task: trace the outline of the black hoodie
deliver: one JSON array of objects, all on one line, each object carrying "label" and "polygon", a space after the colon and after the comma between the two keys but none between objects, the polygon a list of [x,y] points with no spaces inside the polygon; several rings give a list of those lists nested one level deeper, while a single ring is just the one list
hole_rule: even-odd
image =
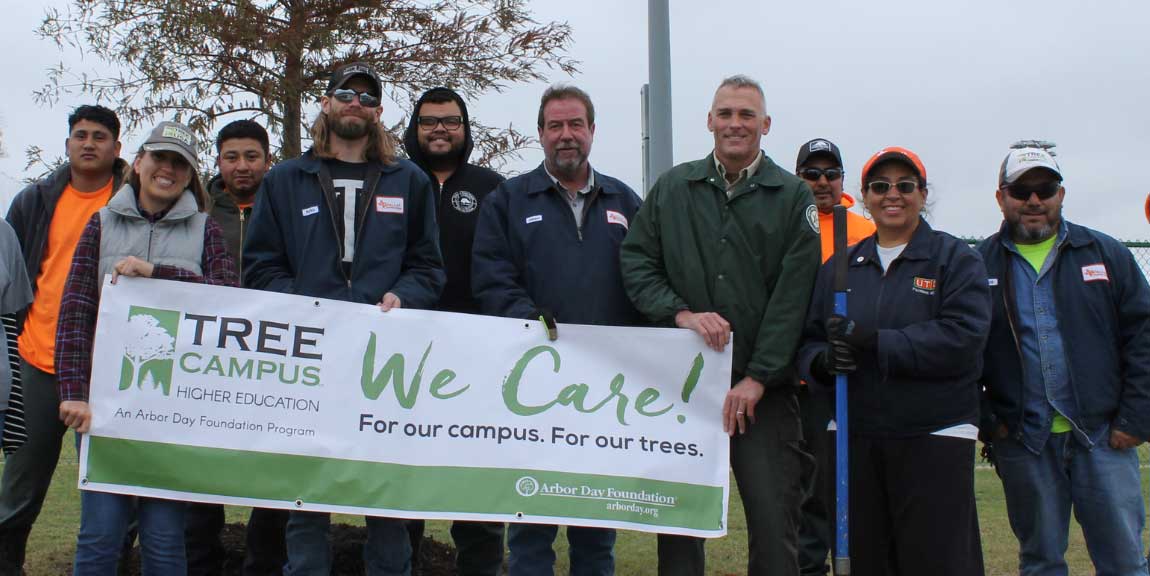
[{"label": "black hoodie", "polygon": [[[447,283],[437,307],[441,310],[479,314],[478,305],[471,292],[471,252],[480,205],[488,194],[505,179],[492,170],[467,162],[474,146],[466,104],[458,93],[446,88],[433,88],[422,95],[416,104],[404,136],[404,145],[409,158],[428,174],[436,195],[437,217],[440,234],[440,245],[447,275]],[[463,118],[464,143],[455,171],[441,186],[432,172],[418,143],[418,115],[423,104],[431,94],[446,95],[458,104]]]}]

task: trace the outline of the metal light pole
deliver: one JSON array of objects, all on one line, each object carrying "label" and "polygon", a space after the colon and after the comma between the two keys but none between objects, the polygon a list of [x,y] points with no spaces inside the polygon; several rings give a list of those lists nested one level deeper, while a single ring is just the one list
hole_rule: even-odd
[{"label": "metal light pole", "polygon": [[668,0],[648,0],[649,72],[649,82],[642,90],[644,117],[643,133],[644,147],[644,196],[661,174],[673,166],[670,46]]}]

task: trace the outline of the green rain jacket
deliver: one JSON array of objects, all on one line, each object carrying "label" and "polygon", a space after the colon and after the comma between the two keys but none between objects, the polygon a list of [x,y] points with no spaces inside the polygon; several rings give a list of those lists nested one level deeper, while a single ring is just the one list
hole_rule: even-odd
[{"label": "green rain jacket", "polygon": [[659,178],[644,201],[621,248],[621,264],[625,289],[637,309],[650,321],[663,325],[673,325],[677,311],[717,312],[731,324],[733,332],[733,383],[748,375],[769,388],[798,383],[793,363],[820,260],[819,216],[809,186],[764,156],[757,172],[738,184],[729,198],[712,154],[701,160],[677,165]]}]

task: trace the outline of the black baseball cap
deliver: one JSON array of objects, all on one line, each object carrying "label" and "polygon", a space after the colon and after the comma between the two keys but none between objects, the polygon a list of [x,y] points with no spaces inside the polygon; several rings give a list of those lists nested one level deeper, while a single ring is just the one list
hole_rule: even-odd
[{"label": "black baseball cap", "polygon": [[378,97],[382,97],[382,83],[377,73],[371,65],[361,62],[354,62],[340,66],[334,71],[327,86],[326,93],[329,94],[333,91],[341,88],[351,79],[358,76],[366,78],[372,85],[372,95]]},{"label": "black baseball cap", "polygon": [[837,146],[828,140],[819,138],[809,141],[801,146],[797,157],[796,170],[802,168],[812,156],[824,155],[833,159],[840,169],[843,165],[841,154]]}]

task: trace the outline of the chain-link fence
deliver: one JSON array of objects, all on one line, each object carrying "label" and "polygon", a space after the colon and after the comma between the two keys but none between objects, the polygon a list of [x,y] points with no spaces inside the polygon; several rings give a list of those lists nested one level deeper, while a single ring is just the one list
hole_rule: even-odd
[{"label": "chain-link fence", "polygon": [[1150,280],[1150,242],[1144,241],[1124,241],[1124,243],[1132,252],[1138,264],[1146,277]]},{"label": "chain-link fence", "polygon": [[[1122,241],[1132,252],[1136,260],[1144,275],[1150,281],[1150,241]],[[983,239],[979,238],[970,238],[968,237],[963,239],[973,246],[978,244]]]}]

